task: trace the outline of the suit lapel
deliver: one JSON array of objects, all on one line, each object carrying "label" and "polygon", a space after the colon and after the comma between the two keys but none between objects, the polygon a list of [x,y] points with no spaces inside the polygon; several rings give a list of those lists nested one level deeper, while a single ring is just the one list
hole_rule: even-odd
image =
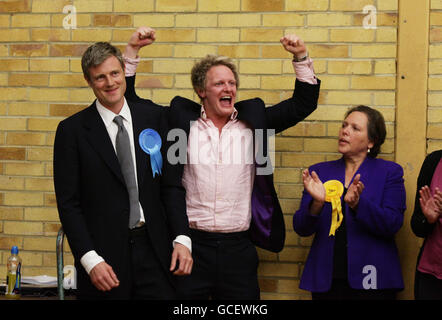
[{"label": "suit lapel", "polygon": [[120,165],[113,146],[106,128],[96,108],[95,102],[89,107],[89,111],[85,115],[84,127],[86,128],[87,138],[91,145],[97,152],[110,169],[124,185],[125,184],[124,179],[122,175]]},{"label": "suit lapel", "polygon": [[142,131],[148,127],[142,127],[146,124],[140,120],[145,120],[142,115],[137,112],[137,108],[133,106],[133,104],[128,102],[129,108],[131,112],[134,142],[136,161],[138,186],[141,187],[145,177],[150,167],[150,156],[144,152],[141,148],[139,144],[139,136]]}]

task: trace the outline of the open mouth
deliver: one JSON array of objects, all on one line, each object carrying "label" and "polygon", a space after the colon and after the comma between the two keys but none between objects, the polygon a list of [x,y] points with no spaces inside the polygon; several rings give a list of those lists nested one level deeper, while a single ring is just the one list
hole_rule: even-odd
[{"label": "open mouth", "polygon": [[220,98],[220,102],[222,106],[229,107],[231,106],[232,101],[232,97],[230,96],[224,96]]}]

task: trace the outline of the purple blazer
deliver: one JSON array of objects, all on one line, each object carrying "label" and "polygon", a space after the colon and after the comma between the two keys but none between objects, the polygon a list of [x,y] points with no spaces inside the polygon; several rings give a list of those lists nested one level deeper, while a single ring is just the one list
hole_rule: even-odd
[{"label": "purple blazer", "polygon": [[[364,289],[364,278],[367,284],[367,277],[374,277],[377,289],[397,288],[402,290],[404,286],[397,248],[395,242],[395,235],[403,224],[403,214],[406,208],[406,198],[402,167],[394,162],[367,157],[358,170],[365,188],[361,195],[356,212],[348,207],[341,196],[341,203],[345,208],[345,212],[348,246],[348,280],[351,287],[357,289]],[[328,236],[331,223],[331,203],[326,202],[319,216],[310,216],[309,209],[312,198],[309,193],[304,190],[299,210],[293,215],[293,228],[301,236],[315,235],[304,269],[299,288],[314,292],[325,292],[331,289],[333,270],[334,236]],[[323,183],[329,180],[335,179],[345,183],[345,163],[343,157],[339,160],[315,164],[309,168],[310,172],[315,171]]]}]

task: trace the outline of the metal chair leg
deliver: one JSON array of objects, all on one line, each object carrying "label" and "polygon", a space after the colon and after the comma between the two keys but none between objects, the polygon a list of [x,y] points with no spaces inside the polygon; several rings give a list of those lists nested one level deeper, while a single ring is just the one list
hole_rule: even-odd
[{"label": "metal chair leg", "polygon": [[56,245],[57,265],[57,283],[59,300],[64,300],[64,289],[63,285],[64,275],[63,271],[64,267],[63,256],[63,247],[64,237],[65,235],[62,227],[61,226],[58,232]]}]

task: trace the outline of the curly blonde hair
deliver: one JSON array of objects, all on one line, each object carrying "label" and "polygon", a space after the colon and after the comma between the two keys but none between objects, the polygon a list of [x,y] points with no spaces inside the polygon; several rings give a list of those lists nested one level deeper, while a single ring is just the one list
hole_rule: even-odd
[{"label": "curly blonde hair", "polygon": [[212,55],[209,54],[199,61],[195,63],[191,71],[191,78],[192,84],[194,89],[197,94],[199,90],[204,90],[206,85],[206,77],[207,73],[212,67],[221,65],[227,67],[231,70],[234,75],[236,82],[236,87],[239,88],[239,78],[236,67],[230,58],[224,56]]}]

